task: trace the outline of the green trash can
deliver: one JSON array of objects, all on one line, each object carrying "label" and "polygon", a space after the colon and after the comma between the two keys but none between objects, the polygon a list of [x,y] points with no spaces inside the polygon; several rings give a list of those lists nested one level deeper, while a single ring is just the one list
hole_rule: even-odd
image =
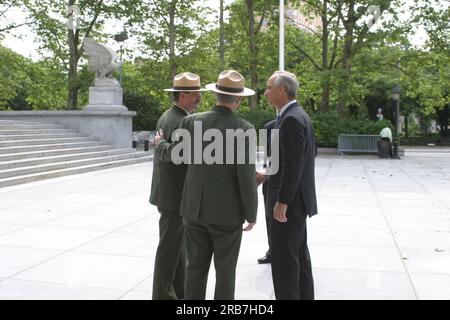
[{"label": "green trash can", "polygon": [[391,143],[389,139],[385,139],[383,138],[378,141],[378,154],[379,158],[389,158],[391,154]]}]

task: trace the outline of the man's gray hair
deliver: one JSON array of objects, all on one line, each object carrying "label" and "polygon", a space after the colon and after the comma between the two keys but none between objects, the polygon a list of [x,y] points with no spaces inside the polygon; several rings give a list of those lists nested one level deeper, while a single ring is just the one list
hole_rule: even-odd
[{"label": "man's gray hair", "polygon": [[299,84],[296,76],[292,73],[285,71],[277,71],[273,73],[272,77],[275,77],[274,84],[277,87],[284,87],[288,96],[291,98],[295,98],[297,96],[297,92],[299,87]]},{"label": "man's gray hair", "polygon": [[216,98],[219,105],[222,104],[232,104],[236,102],[240,97],[238,96],[229,95],[218,93],[216,91]]}]

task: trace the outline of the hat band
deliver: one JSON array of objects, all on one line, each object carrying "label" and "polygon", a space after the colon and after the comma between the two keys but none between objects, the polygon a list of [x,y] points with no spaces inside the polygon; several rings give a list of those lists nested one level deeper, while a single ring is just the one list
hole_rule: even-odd
[{"label": "hat band", "polygon": [[216,84],[216,88],[219,90],[224,91],[235,93],[239,93],[244,91],[244,88],[231,88],[223,86]]},{"label": "hat band", "polygon": [[183,86],[185,87],[179,86],[174,86],[173,88],[174,90],[178,90],[182,91],[183,90],[199,90],[202,88],[199,86],[192,87]]}]

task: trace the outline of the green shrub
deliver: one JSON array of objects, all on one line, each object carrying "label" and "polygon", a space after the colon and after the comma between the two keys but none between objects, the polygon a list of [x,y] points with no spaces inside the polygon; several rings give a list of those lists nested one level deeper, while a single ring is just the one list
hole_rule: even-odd
[{"label": "green shrub", "polygon": [[272,120],[276,117],[275,111],[258,107],[254,109],[250,109],[247,105],[243,105],[237,110],[237,114],[255,126],[256,130],[262,129],[266,123]]},{"label": "green shrub", "polygon": [[143,96],[130,93],[124,93],[124,105],[131,111],[136,111],[137,115],[133,119],[133,131],[150,131],[155,130],[158,119],[162,115],[163,111],[160,107],[159,102],[154,98],[150,96]]},{"label": "green shrub", "polygon": [[379,134],[382,129],[389,126],[392,130],[392,126],[390,122],[386,120],[376,121],[349,119],[341,119],[334,113],[320,113],[311,115],[314,126],[316,140],[319,147],[337,147],[339,134],[358,134],[375,135]]}]

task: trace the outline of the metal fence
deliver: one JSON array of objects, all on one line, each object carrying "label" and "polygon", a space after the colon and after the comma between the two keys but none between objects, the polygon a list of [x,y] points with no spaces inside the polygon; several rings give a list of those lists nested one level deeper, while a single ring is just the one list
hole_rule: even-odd
[{"label": "metal fence", "polygon": [[359,153],[370,153],[377,154],[378,152],[377,144],[380,139],[380,135],[371,135],[349,134],[340,134],[338,141],[338,153],[341,155],[348,152]]},{"label": "metal fence", "polygon": [[133,148],[144,147],[144,151],[149,151],[149,149],[154,147],[154,140],[156,132],[157,131],[135,131],[134,133],[133,131],[132,146]]}]

